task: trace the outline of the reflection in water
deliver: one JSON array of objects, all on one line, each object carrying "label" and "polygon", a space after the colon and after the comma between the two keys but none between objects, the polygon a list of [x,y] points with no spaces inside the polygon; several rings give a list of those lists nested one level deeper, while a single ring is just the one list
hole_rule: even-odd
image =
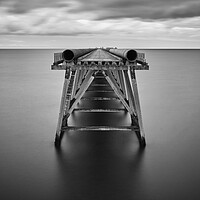
[{"label": "reflection in water", "polygon": [[[73,199],[92,199],[131,199],[145,195],[138,195],[142,192],[141,181],[142,159],[144,154],[141,150],[139,146],[138,140],[134,132],[122,131],[72,131],[67,131],[63,136],[61,149],[57,149],[58,167],[59,174],[63,182],[60,194],[62,194],[62,198]],[[69,120],[68,125],[81,126],[95,125],[96,126],[127,126],[131,126],[130,116],[128,113],[123,111],[124,112],[112,113],[108,113],[74,112]],[[103,109],[117,108],[121,108],[122,104],[116,100],[103,101],[85,100],[81,100],[80,104],[78,104],[78,108],[92,108]],[[107,84],[106,80],[101,78],[101,82],[99,79],[95,79],[83,97],[88,98],[95,97],[99,95],[102,97],[117,97],[114,92],[105,92],[111,90],[111,87],[104,88],[103,92],[95,92],[103,89],[99,86],[93,86],[98,83]]]},{"label": "reflection in water", "polygon": [[63,182],[60,194],[62,198],[71,199],[135,199],[145,196],[140,194],[144,191],[142,191],[141,174],[142,176],[142,163],[145,151],[140,149],[138,143],[137,138],[134,134],[117,132],[111,132],[94,132],[90,133],[86,132],[82,133],[74,132],[73,133],[67,132],[64,135],[61,148],[56,150],[56,152],[58,163],[58,171]]}]

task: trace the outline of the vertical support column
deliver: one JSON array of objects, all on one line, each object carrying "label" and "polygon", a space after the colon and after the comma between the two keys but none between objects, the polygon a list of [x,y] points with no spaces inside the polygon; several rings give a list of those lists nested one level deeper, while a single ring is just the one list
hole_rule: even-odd
[{"label": "vertical support column", "polygon": [[128,100],[128,95],[126,83],[125,81],[124,70],[122,70],[122,73],[125,85],[125,95]]},{"label": "vertical support column", "polygon": [[61,100],[59,115],[57,127],[56,131],[55,144],[57,146],[59,146],[61,141],[61,130],[64,114],[66,110],[67,109],[68,109],[70,101],[67,100],[67,92],[68,90],[71,77],[71,73],[72,73],[70,69],[66,69],[65,76],[65,78],[63,88]]},{"label": "vertical support column", "polygon": [[116,75],[114,76],[116,76],[116,80],[119,86],[122,91],[123,92],[120,80],[118,70],[114,70]]},{"label": "vertical support column", "polygon": [[137,117],[136,107],[134,98],[133,91],[131,86],[131,82],[128,74],[128,70],[124,70],[124,76],[126,84],[128,98],[128,102],[130,107],[133,112],[133,114],[131,116],[132,121],[132,125],[136,125],[139,126],[138,121],[136,115]]},{"label": "vertical support column", "polygon": [[119,79],[121,87],[122,90],[126,99],[128,99],[126,88],[125,81],[123,75],[123,71],[122,70],[118,70]]},{"label": "vertical support column", "polygon": [[77,69],[75,73],[73,85],[72,91],[72,95],[71,98],[73,98],[75,96],[77,88],[78,79],[79,73],[79,69]]},{"label": "vertical support column", "polygon": [[117,82],[116,75],[116,74],[115,70],[110,70],[111,73],[115,81],[116,82]]},{"label": "vertical support column", "polygon": [[[118,70],[114,70],[116,71],[116,79],[120,87],[121,87],[120,83],[119,75]],[[123,88],[121,88],[121,89],[122,89]]]},{"label": "vertical support column", "polygon": [[116,70],[112,70],[113,75],[117,83],[117,75]]},{"label": "vertical support column", "polygon": [[135,71],[136,70],[132,69],[130,71],[130,76],[132,84],[133,91],[134,93],[136,110],[138,118],[138,121],[140,129],[140,136],[141,134],[140,143],[141,147],[145,147],[146,146],[145,135],[143,126],[142,117],[141,110],[140,106],[139,95],[138,91],[136,78]]},{"label": "vertical support column", "polygon": [[112,70],[114,71],[114,75],[116,82],[122,91],[122,89],[120,84],[119,73],[118,75],[118,70]]},{"label": "vertical support column", "polygon": [[86,70],[85,69],[81,69],[80,71],[80,75],[78,81],[78,87],[79,89],[81,84]]}]

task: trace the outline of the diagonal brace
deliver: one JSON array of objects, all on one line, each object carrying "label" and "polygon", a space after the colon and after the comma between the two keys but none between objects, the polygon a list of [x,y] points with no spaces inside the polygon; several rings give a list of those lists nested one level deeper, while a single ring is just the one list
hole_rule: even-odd
[{"label": "diagonal brace", "polygon": [[105,77],[105,78],[108,82],[118,97],[124,106],[131,115],[133,115],[134,114],[128,104],[124,98],[122,93],[121,91],[115,82],[114,78],[113,78],[111,73],[108,72],[110,71],[103,71],[103,73]]},{"label": "diagonal brace", "polygon": [[74,98],[71,101],[71,105],[67,113],[66,114],[67,119],[73,111],[77,104],[80,100],[84,94],[85,92],[88,88],[92,82],[94,78],[93,74],[94,74],[95,71],[93,70],[89,70],[86,75],[84,81],[83,81],[79,90],[76,94]]}]

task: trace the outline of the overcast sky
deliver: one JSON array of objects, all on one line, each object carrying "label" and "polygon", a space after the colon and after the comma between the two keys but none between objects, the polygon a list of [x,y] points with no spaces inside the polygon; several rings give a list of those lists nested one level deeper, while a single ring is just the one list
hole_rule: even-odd
[{"label": "overcast sky", "polygon": [[200,0],[108,0],[41,0],[0,0],[0,48],[11,47],[19,48],[28,47],[56,47],[60,48],[77,47],[111,46],[143,48],[164,47],[179,48],[200,48]]}]

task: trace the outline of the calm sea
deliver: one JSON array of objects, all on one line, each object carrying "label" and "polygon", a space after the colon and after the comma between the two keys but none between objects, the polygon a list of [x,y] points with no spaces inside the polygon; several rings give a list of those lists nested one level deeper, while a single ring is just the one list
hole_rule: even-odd
[{"label": "calm sea", "polygon": [[[69,132],[64,135],[61,148],[58,152],[54,147],[54,139],[59,109],[64,75],[64,71],[51,71],[50,66],[53,61],[53,53],[60,50],[0,50],[0,178],[0,199],[5,200],[17,199],[22,200],[102,200],[106,199],[113,200],[175,200],[179,199],[186,200],[196,200],[200,198],[200,158],[199,154],[200,150],[200,50],[140,50],[146,54],[146,59],[150,66],[150,71],[137,71],[137,77],[142,113],[147,145],[145,150],[141,153],[135,134],[120,132]],[[72,125],[87,123],[115,123],[127,125],[130,121],[128,114],[119,113],[114,116],[110,114],[96,116],[85,113],[73,113],[69,121]],[[86,105],[91,102],[81,102]]]}]

